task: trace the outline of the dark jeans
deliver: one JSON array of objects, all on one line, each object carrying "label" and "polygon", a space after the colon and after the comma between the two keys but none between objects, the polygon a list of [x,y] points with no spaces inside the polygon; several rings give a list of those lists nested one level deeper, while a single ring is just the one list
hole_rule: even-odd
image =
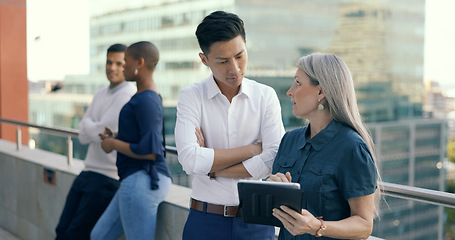
[{"label": "dark jeans", "polygon": [[90,233],[97,221],[109,204],[119,186],[120,182],[101,174],[89,171],[83,171],[75,179],[68,194],[64,208],[56,229],[56,239],[60,240],[79,239],[77,240],[90,239]]},{"label": "dark jeans", "polygon": [[210,213],[206,213],[192,209],[191,208],[183,233],[183,240],[249,240],[253,239],[268,240],[273,240],[275,235],[275,230],[273,226],[250,224],[242,222],[241,217],[223,217],[225,216]]}]

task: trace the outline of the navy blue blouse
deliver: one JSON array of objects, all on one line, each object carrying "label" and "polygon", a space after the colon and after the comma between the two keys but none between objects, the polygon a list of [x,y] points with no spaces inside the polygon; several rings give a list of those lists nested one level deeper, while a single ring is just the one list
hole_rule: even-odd
[{"label": "navy blue blouse", "polygon": [[[378,177],[374,160],[368,147],[359,134],[345,124],[332,120],[329,125],[310,140],[306,137],[309,133],[309,126],[297,129],[286,133],[283,137],[273,165],[273,174],[291,172],[292,182],[300,183],[303,194],[302,208],[307,210],[316,217],[322,216],[324,220],[331,221],[341,220],[350,216],[350,210],[348,199],[372,194],[376,190]],[[305,234],[294,237],[283,227],[280,232],[279,239],[333,239],[323,237],[317,238],[309,234]]]},{"label": "navy blue blouse", "polygon": [[117,160],[116,164],[118,169],[118,174],[121,180],[134,173],[140,170],[145,170],[150,174],[152,183],[152,189],[158,189],[158,172],[170,177],[169,169],[165,161],[164,153],[165,149],[164,145],[162,132],[163,128],[163,113],[161,97],[154,91],[149,90],[135,94],[129,102],[125,104],[120,113],[119,118],[118,139],[125,142],[130,143],[130,148],[133,153],[140,155],[157,154],[156,160],[145,160],[132,158],[119,152],[117,154]]}]

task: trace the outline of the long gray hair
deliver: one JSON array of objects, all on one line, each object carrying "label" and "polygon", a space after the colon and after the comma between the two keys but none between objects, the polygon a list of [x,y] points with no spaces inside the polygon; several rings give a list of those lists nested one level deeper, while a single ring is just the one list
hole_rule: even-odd
[{"label": "long gray hair", "polygon": [[[376,150],[371,135],[362,119],[358,109],[356,96],[352,76],[350,71],[346,64],[338,57],[332,54],[314,53],[298,59],[297,66],[305,72],[309,76],[311,84],[315,86],[320,85],[325,96],[325,101],[321,102],[329,111],[333,119],[349,126],[359,134],[368,146],[378,170],[378,182],[381,182],[377,161]],[[378,216],[378,201],[375,207],[375,215]],[[381,197],[377,197],[376,200],[379,201]],[[376,191],[379,195],[381,191]]]}]

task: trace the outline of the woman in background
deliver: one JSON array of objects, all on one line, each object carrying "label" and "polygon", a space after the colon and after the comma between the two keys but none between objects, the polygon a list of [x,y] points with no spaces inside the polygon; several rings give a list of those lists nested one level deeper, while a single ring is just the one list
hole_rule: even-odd
[{"label": "woman in background", "polygon": [[122,109],[119,116],[119,129],[116,139],[108,129],[99,135],[103,139],[102,147],[105,152],[117,151],[117,166],[120,179],[120,187],[106,210],[96,224],[91,233],[91,239],[116,239],[124,233],[127,239],[154,239],[155,234],[158,205],[165,199],[170,189],[171,183],[170,174],[164,158],[163,117],[162,101],[153,78],[153,73],[159,58],[158,50],[151,42],[138,42],[128,47],[125,54],[124,76],[127,81],[135,81],[137,85],[137,92]]}]

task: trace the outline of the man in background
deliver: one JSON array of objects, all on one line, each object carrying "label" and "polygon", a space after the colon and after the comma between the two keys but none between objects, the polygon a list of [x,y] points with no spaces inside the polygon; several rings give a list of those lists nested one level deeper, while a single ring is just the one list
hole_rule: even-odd
[{"label": "man in background", "polygon": [[107,128],[117,133],[118,125],[118,119],[120,110],[136,91],[136,87],[130,83],[126,82],[123,73],[124,59],[126,46],[122,44],[114,44],[108,48],[107,52],[106,67],[106,75],[109,82],[109,86],[104,87],[96,92],[91,103],[79,125],[79,139],[82,144],[90,144],[88,150],[85,160],[85,168],[75,179],[68,194],[65,205],[56,229],[56,240],[71,239],[90,239],[90,233],[95,224],[106,208],[113,197],[119,185],[116,163],[116,150],[106,154],[101,147],[101,140],[99,136]]}]

